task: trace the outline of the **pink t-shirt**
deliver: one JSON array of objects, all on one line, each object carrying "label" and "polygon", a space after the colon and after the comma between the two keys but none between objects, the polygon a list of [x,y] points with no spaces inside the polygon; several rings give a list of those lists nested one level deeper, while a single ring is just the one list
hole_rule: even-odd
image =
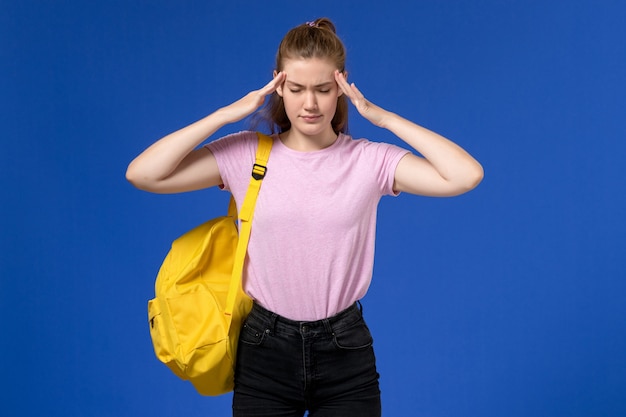
[{"label": "pink t-shirt", "polygon": [[[311,152],[298,152],[287,147],[275,136],[266,174],[255,208],[244,274],[244,291],[266,309],[293,320],[309,321],[327,318],[348,307],[364,296],[371,282],[374,258],[375,230],[377,206],[382,195],[392,195],[395,170],[399,161],[408,151],[393,145],[353,139],[347,135],[340,134],[336,142],[323,150]],[[258,141],[255,132],[240,132],[217,140],[206,145],[216,158],[225,189],[232,192],[239,208],[242,203],[248,186]]]}]

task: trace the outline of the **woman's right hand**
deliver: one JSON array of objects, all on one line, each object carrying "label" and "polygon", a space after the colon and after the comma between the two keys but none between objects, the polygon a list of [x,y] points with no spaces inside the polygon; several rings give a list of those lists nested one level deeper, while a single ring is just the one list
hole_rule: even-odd
[{"label": "woman's right hand", "polygon": [[256,111],[259,107],[263,105],[266,96],[273,93],[284,81],[286,77],[285,72],[278,72],[270,82],[260,89],[252,91],[240,99],[231,104],[216,111],[220,113],[228,123],[234,123],[243,119]]},{"label": "woman's right hand", "polygon": [[274,92],[284,81],[286,77],[285,73],[281,72],[276,74],[272,80],[259,90],[252,91],[238,101],[220,109],[200,120],[174,132],[160,139],[145,150],[130,163],[126,173],[127,179],[137,187],[143,190],[160,193],[174,193],[195,190],[220,184],[222,182],[216,160],[206,148],[195,149],[201,143],[226,124],[236,122],[255,112],[264,102],[266,96]]}]

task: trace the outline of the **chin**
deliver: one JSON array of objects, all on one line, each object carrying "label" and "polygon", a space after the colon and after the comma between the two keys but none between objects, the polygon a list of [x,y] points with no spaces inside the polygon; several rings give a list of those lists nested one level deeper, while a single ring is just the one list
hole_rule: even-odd
[{"label": "chin", "polygon": [[304,124],[299,124],[295,126],[298,131],[305,135],[310,136],[314,136],[322,134],[327,131],[329,127],[320,123],[306,123]]}]

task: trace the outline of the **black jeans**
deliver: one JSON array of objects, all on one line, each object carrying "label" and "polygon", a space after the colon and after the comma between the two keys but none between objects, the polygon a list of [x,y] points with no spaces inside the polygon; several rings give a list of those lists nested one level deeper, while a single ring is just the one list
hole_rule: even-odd
[{"label": "black jeans", "polygon": [[242,329],[239,341],[233,401],[233,416],[238,417],[264,416],[279,417],[302,417],[307,409],[310,417],[379,417],[381,413],[380,394],[371,334],[363,319],[361,310],[357,304],[328,319],[311,322],[298,322],[283,318],[255,304]]}]

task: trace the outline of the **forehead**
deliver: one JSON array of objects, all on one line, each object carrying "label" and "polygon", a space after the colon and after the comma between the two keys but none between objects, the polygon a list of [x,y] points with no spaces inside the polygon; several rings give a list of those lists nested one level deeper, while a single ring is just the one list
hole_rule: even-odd
[{"label": "forehead", "polygon": [[312,84],[317,84],[329,82],[334,82],[334,72],[336,68],[329,60],[316,58],[300,59],[285,59],[282,71],[283,70],[287,75],[286,82],[291,82],[303,85]]}]

